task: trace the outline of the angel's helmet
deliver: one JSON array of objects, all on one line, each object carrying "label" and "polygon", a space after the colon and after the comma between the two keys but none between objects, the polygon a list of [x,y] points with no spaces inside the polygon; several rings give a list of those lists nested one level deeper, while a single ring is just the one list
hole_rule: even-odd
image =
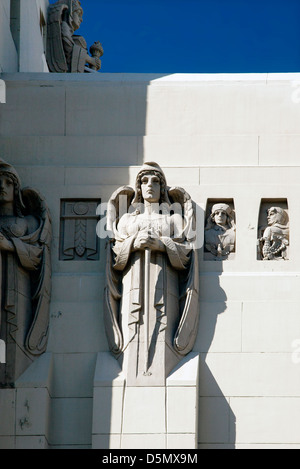
[{"label": "angel's helmet", "polygon": [[153,174],[159,178],[160,182],[160,204],[165,203],[171,206],[171,203],[168,194],[168,189],[164,172],[158,164],[154,162],[145,162],[138,173],[136,177],[135,188],[135,195],[132,204],[137,204],[143,202],[142,197],[141,185],[141,181],[142,177],[146,174]]},{"label": "angel's helmet", "polygon": [[6,162],[2,159],[0,159],[0,176],[4,175],[7,177],[11,179],[14,185],[14,209],[16,216],[21,217],[23,217],[23,211],[25,208],[22,198],[21,187],[21,182],[18,174],[14,168],[10,164]]}]

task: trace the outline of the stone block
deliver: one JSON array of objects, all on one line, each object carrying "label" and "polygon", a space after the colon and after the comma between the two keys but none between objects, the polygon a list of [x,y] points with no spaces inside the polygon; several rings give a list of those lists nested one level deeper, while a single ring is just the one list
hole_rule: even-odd
[{"label": "stone block", "polygon": [[102,434],[93,434],[92,437],[92,448],[95,449],[121,449],[121,435],[109,434],[104,435]]},{"label": "stone block", "polygon": [[209,135],[213,134],[226,135],[258,135],[270,133],[276,133],[281,134],[298,132],[297,122],[300,114],[300,106],[295,106],[291,98],[293,90],[289,81],[279,84],[267,85],[265,81],[261,80],[254,83],[236,81],[232,75],[223,86],[214,86],[210,83],[198,81],[192,86],[188,86],[182,94],[182,86],[185,78],[178,77],[178,83],[174,82],[168,89],[159,82],[150,86],[148,91],[147,134],[180,135],[192,135],[196,134]]},{"label": "stone block", "polygon": [[230,399],[230,404],[232,411],[236,417],[236,444],[299,444],[300,420],[300,398],[260,397],[235,397]]},{"label": "stone block", "polygon": [[[99,350],[99,343],[101,348],[106,349],[106,338],[103,324],[101,321],[101,303],[97,301],[90,301],[82,299],[75,301],[70,298],[70,302],[62,302],[56,301],[54,296],[50,312],[50,333],[49,337],[48,350],[57,353],[97,353]],[[65,285],[70,287],[71,284],[78,286],[78,282],[66,282]],[[70,294],[77,296],[78,291]],[[68,334],[64,333],[67,329]],[[99,285],[95,287],[99,289]],[[65,297],[61,296],[62,300]]]},{"label": "stone block", "polygon": [[0,436],[0,450],[9,450],[16,449],[15,446],[15,437],[13,436]]},{"label": "stone block", "polygon": [[20,376],[16,382],[16,389],[25,388],[43,388],[47,389],[50,394],[52,390],[53,372],[53,358],[52,353],[46,352],[40,356],[37,360],[33,362],[31,366]]},{"label": "stone block", "polygon": [[164,387],[126,387],[124,398],[123,434],[162,434],[166,432],[165,419],[165,406],[166,392]]},{"label": "stone block", "polygon": [[15,432],[15,419],[16,393],[15,389],[0,389],[0,410],[1,414],[0,425],[0,436],[2,437],[13,436]]},{"label": "stone block", "polygon": [[128,179],[129,172],[127,167],[112,167],[108,168],[96,167],[65,167],[65,184],[68,185],[108,185],[124,185]]},{"label": "stone block", "polygon": [[147,88],[145,83],[133,87],[124,83],[124,84],[117,87],[109,83],[96,84],[96,86],[90,83],[88,85],[84,84],[77,84],[66,88],[66,135],[82,135],[86,136],[99,135],[144,135],[145,131],[146,107]]},{"label": "stone block", "polygon": [[198,334],[195,346],[195,350],[206,353],[207,352],[237,352],[241,350],[242,302],[221,301],[203,302],[201,301],[199,305],[199,317],[200,317]]},{"label": "stone block", "polygon": [[227,443],[232,443],[235,441],[234,428],[234,422],[235,418],[229,404],[229,400],[224,397],[200,397],[199,402],[199,431],[198,438],[200,444],[207,443],[218,443],[222,442]]},{"label": "stone block", "polygon": [[16,439],[16,447],[15,449],[31,450],[36,449],[38,450],[49,449],[49,445],[47,439],[43,436],[17,436]]},{"label": "stone block", "polygon": [[164,433],[160,434],[152,434],[154,433],[144,434],[139,433],[135,434],[123,434],[121,441],[121,449],[166,449],[166,436]]},{"label": "stone block", "polygon": [[[215,301],[244,301],[249,302],[253,300],[253,292],[255,292],[255,301],[281,301],[284,295],[289,296],[289,301],[300,301],[299,278],[296,273],[274,272],[225,272],[221,275],[211,272],[200,274],[200,301],[208,302],[211,298],[210,292],[213,291]],[[285,266],[289,261],[283,261]],[[257,261],[257,263],[262,263],[262,261]],[[281,262],[276,260],[276,264]]]},{"label": "stone block", "polygon": [[93,378],[96,359],[96,353],[69,353],[61,354],[57,353],[54,358],[53,383],[53,397],[60,398],[85,397],[92,397],[93,393]]},{"label": "stone block", "polygon": [[93,435],[102,434],[117,434],[121,435],[122,430],[123,406],[124,391],[123,387],[111,386],[113,387],[106,387],[98,387],[94,389],[93,420],[93,426],[92,431]]},{"label": "stone block", "polygon": [[166,436],[167,444],[166,448],[169,450],[173,449],[176,450],[182,450],[186,449],[187,450],[193,448],[197,448],[197,435],[194,434],[196,433],[177,433],[173,434],[169,432]]},{"label": "stone block", "polygon": [[47,136],[20,136],[17,134],[9,137],[3,134],[0,138],[0,149],[1,153],[6,160],[14,162],[19,165],[54,165],[62,171],[65,166],[82,166],[82,159],[84,155],[84,161],[86,166],[106,166],[108,161],[111,166],[128,165],[135,165],[140,163],[142,156],[142,146],[140,142],[140,137],[134,136],[105,135],[85,136],[45,135]]},{"label": "stone block", "polygon": [[16,135],[23,136],[36,136],[65,135],[65,92],[63,87],[59,86],[48,86],[40,85],[36,82],[26,87],[26,93],[24,93],[24,87],[19,83],[13,85],[9,83],[7,87],[7,100],[0,124],[0,135],[12,136]]},{"label": "stone block", "polygon": [[196,435],[197,407],[197,395],[195,387],[187,387],[183,386],[179,387],[167,387],[167,433],[188,433]]},{"label": "stone block", "polygon": [[51,446],[80,445],[91,445],[92,412],[92,408],[93,400],[90,398],[59,398],[57,399],[52,399],[52,407],[50,425],[50,434],[49,441]]},{"label": "stone block", "polygon": [[44,388],[21,388],[17,390],[16,415],[16,435],[19,436],[44,435],[48,434],[50,399],[48,390]]},{"label": "stone block", "polygon": [[[159,160],[161,166],[169,166],[171,164],[175,166],[182,166],[183,158],[183,154],[185,166],[233,166],[250,166],[258,164],[258,136],[240,135],[184,135],[180,134],[176,135],[146,135],[143,140],[144,161],[156,161],[158,153],[160,155]],[[196,175],[195,173],[192,179],[195,179]],[[185,151],[188,147],[189,151]]]},{"label": "stone block", "polygon": [[255,301],[243,302],[242,325],[242,348],[243,352],[283,352],[292,354],[296,349],[294,342],[300,339],[300,335],[296,332],[300,330],[300,324],[299,311],[300,303],[296,301],[282,300],[275,301],[270,300],[262,302]]},{"label": "stone block", "polygon": [[[272,396],[285,397],[287,398],[292,396],[296,397],[300,397],[300,381],[299,366],[292,362],[292,357],[291,353],[228,353],[224,354],[216,353],[210,353],[206,356],[205,363],[201,361],[200,386],[200,396],[219,396],[223,395],[228,396],[259,396],[263,397]],[[281,379],[283,375],[286,379]]]},{"label": "stone block", "polygon": [[278,135],[274,134],[272,135],[261,135],[259,139],[259,164],[262,166],[275,166],[279,167],[286,166],[298,166],[298,157],[300,149],[300,134],[290,135]]}]

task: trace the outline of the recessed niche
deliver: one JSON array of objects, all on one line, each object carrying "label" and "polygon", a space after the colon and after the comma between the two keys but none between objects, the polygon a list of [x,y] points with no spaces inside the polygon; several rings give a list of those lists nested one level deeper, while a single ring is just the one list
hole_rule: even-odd
[{"label": "recessed niche", "polygon": [[204,241],[204,260],[222,261],[234,259],[236,247],[236,226],[234,202],[234,199],[208,199],[207,202],[205,218]]},{"label": "recessed niche", "polygon": [[257,259],[267,261],[289,260],[289,222],[288,203],[287,199],[279,198],[277,199],[262,199],[260,206],[258,224]]}]

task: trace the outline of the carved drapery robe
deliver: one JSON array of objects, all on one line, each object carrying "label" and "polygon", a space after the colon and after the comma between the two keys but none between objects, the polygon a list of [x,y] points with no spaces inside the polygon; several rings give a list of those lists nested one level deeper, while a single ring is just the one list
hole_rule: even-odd
[{"label": "carved drapery robe", "polygon": [[[127,385],[164,385],[168,375],[186,354],[192,350],[196,338],[198,322],[198,258],[192,244],[183,237],[180,241],[170,233],[170,219],[163,215],[155,219],[148,220],[136,213],[126,214],[119,224],[122,225],[114,242],[108,244],[106,276],[107,285],[105,291],[104,316],[108,341],[112,352],[118,360],[125,373]],[[134,243],[140,232],[149,230],[161,240],[164,250],[153,250],[150,257],[149,314],[148,338],[145,337],[145,294],[144,287],[145,263],[145,250],[134,250]],[[145,342],[149,343],[148,358],[145,357]],[[149,367],[145,374],[147,359]],[[164,236],[168,229],[170,234]]]},{"label": "carved drapery robe", "polygon": [[51,291],[51,281],[50,240],[51,236],[50,221],[48,217],[38,219],[32,216],[27,216],[23,218],[14,217],[10,220],[0,219],[0,230],[14,246],[14,251],[0,251],[1,277],[1,301],[0,338],[6,345],[6,363],[0,364],[0,387],[13,387],[16,380],[34,360],[38,356],[45,352],[48,338],[49,314],[49,307]]}]

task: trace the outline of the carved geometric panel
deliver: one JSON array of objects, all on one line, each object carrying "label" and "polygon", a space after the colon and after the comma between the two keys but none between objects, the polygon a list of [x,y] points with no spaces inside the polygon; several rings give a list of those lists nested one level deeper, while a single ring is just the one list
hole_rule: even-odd
[{"label": "carved geometric panel", "polygon": [[63,199],[61,203],[60,232],[60,251],[59,256],[60,260],[89,261],[99,260],[99,239],[96,233],[96,227],[100,217],[96,215],[96,209],[100,203],[100,199]]}]

